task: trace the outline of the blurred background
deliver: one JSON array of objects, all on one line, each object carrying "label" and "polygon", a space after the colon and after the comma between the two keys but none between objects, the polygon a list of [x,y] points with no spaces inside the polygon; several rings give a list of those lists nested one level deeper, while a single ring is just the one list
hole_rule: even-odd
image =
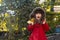
[{"label": "blurred background", "polygon": [[[36,7],[40,7],[45,9],[46,13],[46,18],[48,23],[51,28],[51,30],[45,34],[49,35],[47,34],[52,34],[56,32],[60,33],[58,32],[60,32],[60,27],[59,29],[60,25],[60,0],[0,0],[0,40],[28,40],[28,38],[30,34],[30,31],[29,33],[26,27],[27,27],[27,22],[29,19],[29,15],[34,8]],[[55,39],[55,38],[54,37],[54,39]],[[51,40],[52,40],[52,39],[51,38]]]}]

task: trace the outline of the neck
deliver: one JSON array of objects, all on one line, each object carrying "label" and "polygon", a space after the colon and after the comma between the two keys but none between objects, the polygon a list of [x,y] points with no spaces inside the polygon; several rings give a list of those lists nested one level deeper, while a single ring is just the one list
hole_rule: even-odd
[{"label": "neck", "polygon": [[41,24],[42,23],[41,20],[39,20],[35,19],[35,23],[40,23]]}]

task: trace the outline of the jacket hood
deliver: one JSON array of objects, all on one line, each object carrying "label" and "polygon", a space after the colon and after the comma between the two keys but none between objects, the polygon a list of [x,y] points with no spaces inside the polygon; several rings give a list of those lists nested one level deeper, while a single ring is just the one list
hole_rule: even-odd
[{"label": "jacket hood", "polygon": [[30,14],[29,18],[34,18],[35,14],[38,12],[40,12],[42,15],[42,19],[45,19],[46,15],[45,10],[43,8],[37,7],[33,9],[33,10]]}]

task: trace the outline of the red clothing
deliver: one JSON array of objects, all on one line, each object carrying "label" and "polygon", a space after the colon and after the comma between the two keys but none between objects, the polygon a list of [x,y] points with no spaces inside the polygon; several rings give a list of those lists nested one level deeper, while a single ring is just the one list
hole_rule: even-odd
[{"label": "red clothing", "polygon": [[29,37],[29,40],[47,40],[45,33],[46,32],[50,29],[47,23],[43,24],[39,24],[37,23],[33,25],[28,25],[28,30],[33,32],[31,34]]}]

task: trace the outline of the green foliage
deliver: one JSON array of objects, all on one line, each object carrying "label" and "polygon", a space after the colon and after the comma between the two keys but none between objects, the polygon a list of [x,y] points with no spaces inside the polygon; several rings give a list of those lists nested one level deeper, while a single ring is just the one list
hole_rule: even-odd
[{"label": "green foliage", "polygon": [[[53,6],[55,5],[54,3],[55,3],[55,0],[52,1],[49,1],[42,4],[41,5],[39,4],[39,0],[38,0],[35,2],[35,0],[12,0],[10,1],[10,0],[6,0],[3,2],[3,4],[5,3],[6,5],[5,6],[3,5],[3,7],[1,6],[0,8],[1,8],[0,11],[2,12],[2,11],[5,11],[6,9],[13,10],[17,13],[15,17],[11,17],[11,18],[6,19],[6,21],[8,21],[6,26],[8,27],[8,29],[11,29],[9,30],[11,32],[9,33],[9,37],[13,37],[13,35],[12,34],[14,34],[14,33],[12,33],[14,31],[13,29],[15,28],[16,25],[18,25],[19,29],[18,31],[20,32],[20,38],[21,38],[21,40],[27,40],[28,38],[29,33],[26,28],[27,28],[27,22],[29,20],[29,15],[31,12],[35,7],[43,7],[43,8],[47,8],[48,6],[51,6],[51,11],[53,11]],[[46,18],[47,18],[47,21],[49,25],[51,27],[51,30],[48,33],[52,33],[55,32],[55,27],[56,27],[56,25],[59,25],[60,23],[59,21],[60,21],[60,13],[54,13],[54,12],[46,12]],[[16,17],[18,18],[18,22],[17,21]],[[0,20],[4,18],[0,18]],[[12,22],[14,22],[13,24]],[[12,27],[14,28],[12,29]],[[7,7],[5,8],[5,7]],[[19,23],[17,24],[17,23]],[[18,40],[18,38],[17,39]],[[2,8],[1,7],[2,7]],[[15,20],[14,19],[15,19]],[[13,20],[14,20],[14,21]],[[15,25],[16,24],[16,25]],[[13,26],[14,26],[14,27]],[[13,31],[12,30],[13,30]],[[52,30],[52,31],[51,31]]]},{"label": "green foliage", "polygon": [[51,28],[50,32],[48,33],[54,33],[55,31],[56,26],[60,24],[59,20],[60,20],[59,16],[60,18],[60,13],[48,12],[46,14],[47,21],[49,25]]},{"label": "green foliage", "polygon": [[[20,9],[19,8],[16,8],[19,9],[18,11],[19,11],[19,21],[18,21],[18,24],[19,24],[19,29],[20,29],[20,31],[22,31],[22,29],[20,28],[27,27],[27,22],[29,18],[29,15],[34,8],[40,6],[38,4],[34,3],[34,0],[25,0],[24,3],[20,3],[24,5],[20,6]],[[20,11],[19,11],[20,10]]]}]

